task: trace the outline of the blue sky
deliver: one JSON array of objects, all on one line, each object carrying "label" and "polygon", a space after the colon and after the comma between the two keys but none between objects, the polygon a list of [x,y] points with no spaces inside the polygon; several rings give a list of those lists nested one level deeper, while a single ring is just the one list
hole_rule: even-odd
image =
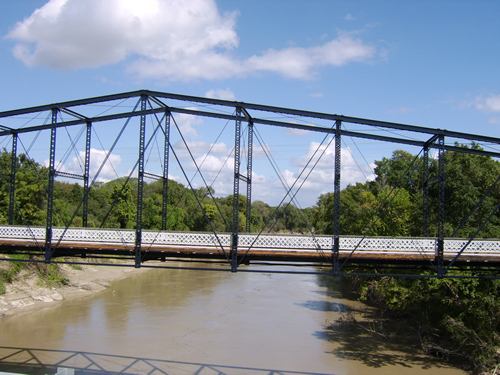
[{"label": "blue sky", "polygon": [[[3,2],[0,23],[0,74],[3,92],[0,110],[145,88],[201,96],[211,96],[450,129],[500,137],[500,7],[497,1],[420,1],[406,2],[384,1],[217,1],[199,0],[186,2],[151,0],[81,1],[77,0],[25,1]],[[280,166],[285,179],[291,184],[322,137],[262,127],[259,131]],[[345,184],[370,179],[373,161],[392,154],[397,145],[345,139],[343,148]],[[224,123],[186,117],[178,119],[200,163]],[[320,193],[332,190],[332,150],[328,149],[318,167],[297,197],[302,206],[312,205]],[[256,149],[255,196],[273,203],[279,201],[283,191],[261,150]],[[104,179],[126,174],[133,164],[135,140],[132,129],[113,155],[114,166],[105,169]],[[204,166],[208,177],[215,176],[232,147],[230,131],[225,131]],[[104,144],[95,144],[95,161],[111,144],[113,131],[113,126],[97,130]],[[228,162],[214,187],[221,194],[230,192],[231,166]],[[30,151],[39,161],[47,159],[43,133]],[[158,171],[160,162],[153,152],[150,159],[150,171]],[[78,154],[65,159],[66,169],[77,166]],[[173,166],[171,176],[183,182],[181,171]],[[64,136],[60,136],[59,158],[64,158]],[[0,140],[0,146],[8,147],[7,140]],[[71,129],[75,138],[81,129]]]}]

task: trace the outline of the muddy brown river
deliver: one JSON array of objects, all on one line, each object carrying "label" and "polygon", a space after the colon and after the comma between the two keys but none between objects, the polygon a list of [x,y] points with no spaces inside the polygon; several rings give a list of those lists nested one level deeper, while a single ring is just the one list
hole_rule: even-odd
[{"label": "muddy brown river", "polygon": [[[9,357],[0,362],[0,371],[32,373],[43,365],[55,369],[72,365],[91,371],[95,370],[128,373],[207,374],[269,374],[318,373],[341,374],[463,374],[459,370],[445,366],[424,355],[419,354],[405,334],[395,337],[373,332],[373,322],[366,321],[366,307],[348,296],[342,285],[326,286],[325,278],[314,275],[269,274],[261,273],[236,273],[177,270],[151,270],[113,283],[110,288],[96,295],[68,301],[36,311],[0,320],[0,357]],[[331,328],[326,328],[341,317],[354,316],[361,322],[354,328],[338,323]],[[14,367],[11,362],[24,362],[33,367]]]}]

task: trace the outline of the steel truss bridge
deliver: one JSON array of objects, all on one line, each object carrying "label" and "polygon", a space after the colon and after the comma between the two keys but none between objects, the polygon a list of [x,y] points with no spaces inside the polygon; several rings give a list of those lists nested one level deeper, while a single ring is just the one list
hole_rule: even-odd
[{"label": "steel truss bridge", "polygon": [[[497,278],[500,261],[500,239],[475,239],[481,228],[468,238],[445,238],[445,152],[458,152],[500,158],[500,152],[491,147],[492,151],[463,145],[464,141],[498,146],[500,139],[495,137],[375,120],[272,106],[143,90],[0,112],[0,139],[11,136],[11,161],[7,215],[8,225],[0,227],[0,251],[7,253],[19,251],[42,255],[48,264],[59,256],[132,255],[137,268],[150,259],[193,258],[223,259],[228,262],[231,271],[236,272],[241,264],[253,261],[312,262],[331,265],[333,274],[340,274],[345,264],[389,264],[426,265],[442,278],[451,267],[460,265],[490,268]],[[331,214],[333,229],[332,235],[285,235],[263,232],[251,233],[252,172],[255,125],[269,126],[322,133],[334,142],[333,186],[334,202]],[[344,136],[419,147],[423,156],[423,178],[422,195],[423,219],[422,238],[397,238],[358,236],[341,236],[340,220],[341,170],[341,141]],[[213,225],[211,233],[167,231],[169,184],[169,165],[173,156],[182,171],[188,187],[195,192],[171,141],[170,128],[175,126],[212,199],[214,198],[174,118],[180,114],[225,120],[234,124],[234,164],[231,233],[218,233]],[[135,230],[97,229],[88,227],[89,193],[125,129],[137,126],[137,160],[124,186],[136,172],[137,186]],[[15,224],[18,142],[23,135],[49,131],[46,227],[21,226]],[[56,164],[57,134],[61,129],[83,125],[85,132],[85,144],[82,174],[58,169]],[[54,187],[56,177],[80,179],[83,186],[83,195],[80,203],[65,227],[59,228],[53,226],[54,204]],[[95,175],[91,176],[90,163],[94,124],[119,120],[125,121]],[[162,225],[159,231],[143,230],[144,178],[155,178],[162,181]],[[439,196],[436,233],[430,234],[429,153],[433,149],[437,151],[437,181]],[[146,172],[145,153],[151,146],[151,138],[158,133],[163,137],[162,175]],[[292,185],[284,185],[287,192],[277,207],[285,207],[294,202],[295,197],[316,164],[305,174],[312,157]],[[246,229],[240,232],[240,183],[246,184]],[[245,171],[242,167],[242,124],[247,128],[246,148],[247,164]],[[136,101],[132,111],[118,104],[129,99]],[[146,138],[147,118],[152,118],[153,135]],[[72,220],[81,215],[83,228],[71,227]],[[199,208],[207,220],[211,223],[199,198],[194,194]],[[355,131],[347,129],[346,124],[356,124],[367,130]],[[95,105],[106,105],[110,108],[103,113],[96,113]],[[19,119],[27,115],[33,116],[29,122],[19,125]],[[485,190],[485,195],[490,195],[500,178]],[[484,222],[498,214],[499,202]],[[277,113],[291,120],[283,121],[269,117]],[[376,133],[374,129],[392,131],[391,135]],[[42,114],[47,114],[50,122],[41,123]],[[133,118],[139,119],[135,124],[129,124]],[[72,148],[77,143],[70,137]],[[481,199],[474,210],[483,205]],[[311,119],[322,123],[312,125]]]}]

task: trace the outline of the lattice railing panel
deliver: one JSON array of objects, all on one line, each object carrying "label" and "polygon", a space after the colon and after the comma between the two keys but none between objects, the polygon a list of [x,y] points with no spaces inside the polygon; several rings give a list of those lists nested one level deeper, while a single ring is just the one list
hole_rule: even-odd
[{"label": "lattice railing panel", "polygon": [[[351,252],[356,248],[356,252],[387,253],[434,254],[437,240],[425,238],[354,237],[350,236],[341,236],[340,241],[340,247],[342,252]],[[322,251],[323,252],[330,252],[332,248],[332,236],[316,236],[264,234],[260,236],[253,234],[240,234],[239,239],[239,247],[243,251],[250,247],[256,250]],[[230,247],[231,236],[227,233],[218,234],[197,232],[170,232],[142,231],[143,246],[213,247],[218,249],[221,245],[226,248]],[[134,230],[112,229],[94,229],[72,228],[65,230],[61,228],[53,228],[53,242],[76,242],[117,244],[134,246],[135,234]],[[39,227],[9,226],[0,226],[0,239],[21,240],[30,240],[41,242],[45,241],[45,228]],[[474,240],[467,247],[463,254],[500,254],[500,240]],[[450,254],[457,254],[468,241],[463,239],[445,239],[444,252]]]}]

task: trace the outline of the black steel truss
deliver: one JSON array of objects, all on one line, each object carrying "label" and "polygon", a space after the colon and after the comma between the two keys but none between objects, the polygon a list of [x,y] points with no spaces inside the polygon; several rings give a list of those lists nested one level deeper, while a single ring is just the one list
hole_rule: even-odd
[{"label": "black steel truss", "polygon": [[242,111],[240,107],[236,107],[236,112],[235,133],[234,160],[234,171],[233,186],[232,219],[231,251],[230,253],[231,265],[231,270],[235,273],[238,265],[237,253],[238,247],[239,219],[239,183],[241,176],[240,177],[241,147],[241,115]]},{"label": "black steel truss", "polygon": [[[423,149],[423,235],[429,237],[429,203],[428,198],[429,180],[429,149],[438,149],[438,173],[439,195],[436,242],[435,266],[439,277],[446,275],[443,258],[444,244],[445,196],[445,151],[461,152],[496,158],[500,158],[500,151],[490,151],[457,143],[465,140],[477,143],[483,142],[500,146],[500,138],[476,134],[333,114],[257,104],[167,93],[145,90],[122,93],[0,112],[0,119],[47,111],[51,111],[52,119],[51,123],[17,127],[0,126],[0,136],[12,136],[10,183],[9,190],[8,223],[14,225],[15,188],[17,164],[17,142],[20,134],[50,129],[45,250],[45,261],[50,263],[53,252],[52,227],[54,181],[56,176],[83,179],[84,191],[82,202],[82,223],[85,228],[88,224],[88,202],[90,187],[90,159],[93,123],[123,119],[127,120],[114,143],[118,140],[131,118],[139,117],[139,150],[137,164],[137,204],[134,254],[136,267],[140,267],[143,260],[141,246],[144,177],[163,179],[161,230],[167,230],[167,216],[169,157],[170,149],[180,164],[170,141],[170,123],[174,113],[185,114],[234,121],[235,127],[233,195],[233,205],[231,227],[231,248],[229,256],[231,271],[235,272],[242,260],[238,252],[239,218],[239,181],[246,182],[246,231],[250,233],[251,213],[253,137],[255,124],[318,132],[333,135],[335,143],[333,224],[332,267],[334,273],[340,273],[343,265],[339,265],[340,234],[341,137],[345,136],[415,146]],[[86,125],[84,169],[83,176],[69,172],[56,170],[55,163],[57,128],[81,125]],[[145,171],[145,146],[146,116],[164,114],[164,125],[157,119],[164,135],[163,164],[163,176],[157,176]],[[87,105],[126,99],[139,97],[140,110],[124,111],[103,115],[87,115],[82,113]],[[249,112],[275,113],[307,119],[318,119],[335,122],[332,127],[266,119],[255,116]],[[234,109],[233,114],[222,113],[218,108],[205,111],[168,105],[163,100],[187,102]],[[413,134],[432,135],[427,139],[422,140],[369,133],[372,127],[397,130]],[[248,123],[247,175],[240,174],[242,122]],[[351,131],[342,126],[343,122],[367,126],[367,131]],[[68,114],[73,118],[67,121],[59,117],[60,113]],[[456,144],[446,144],[444,139],[455,140]],[[187,147],[174,118],[175,125]],[[107,160],[109,152],[99,170]]]},{"label": "black steel truss", "polygon": [[84,170],[84,174],[83,178],[84,182],[84,195],[83,204],[82,221],[83,227],[88,227],[88,205],[89,195],[90,185],[89,187],[90,179],[90,158],[91,148],[92,126],[92,122],[87,120],[86,127],[86,138]]},{"label": "black steel truss", "polygon": [[166,112],[165,114],[164,135],[164,144],[163,167],[163,171],[162,198],[162,230],[167,230],[167,220],[168,188],[168,183],[169,161],[169,156],[170,134],[170,122],[171,118],[170,113]]},{"label": "black steel truss", "polygon": [[[123,93],[70,101],[14,110],[0,112],[0,118],[4,118],[56,109],[63,109],[68,110],[68,108],[117,100],[145,96],[156,99],[161,98],[235,108],[239,108],[247,113],[251,110],[278,113],[308,118],[312,118],[364,125],[372,127],[392,129],[424,134],[437,135],[476,142],[483,142],[495,144],[500,144],[500,139],[494,137],[427,127],[332,114],[241,102],[166,93],[147,90],[139,90]],[[86,116],[79,114],[77,120],[60,121],[56,123],[28,126],[16,129],[8,128],[0,131],[0,136],[16,132],[21,133],[60,127],[82,124],[88,121],[100,122],[164,112],[164,107],[144,110],[118,113],[108,115]],[[341,134],[347,136],[424,147],[427,141],[421,141],[395,137],[384,136],[367,133],[342,130]],[[264,119],[252,116],[252,124],[260,124],[291,128],[310,131],[335,133],[335,129],[325,127]],[[205,111],[169,106],[170,112],[188,114],[196,116],[210,117],[236,121],[237,117],[243,121],[247,120],[245,116],[239,115],[233,115],[212,111]],[[465,152],[494,157],[500,157],[500,152],[473,149],[459,146],[444,145],[444,150]],[[439,149],[439,145],[429,144],[428,147]]]},{"label": "black steel truss", "polygon": [[[48,177],[47,200],[46,232],[45,249],[45,261],[50,262],[52,255],[52,241],[53,199],[54,185],[56,173],[55,166],[56,142],[56,127],[52,127],[50,130],[49,166]],[[52,123],[56,125],[59,111],[57,108],[52,108]]]},{"label": "black steel truss", "polygon": [[337,120],[335,126],[335,138],[334,173],[334,196],[333,219],[333,249],[332,253],[333,269],[334,273],[340,272],[339,263],[340,241],[340,193],[341,171],[341,121]]},{"label": "black steel truss", "polygon": [[8,219],[8,224],[13,226],[14,222],[15,197],[16,183],[17,161],[17,144],[18,138],[17,133],[12,134],[11,159],[10,183],[9,186],[9,196]]}]

